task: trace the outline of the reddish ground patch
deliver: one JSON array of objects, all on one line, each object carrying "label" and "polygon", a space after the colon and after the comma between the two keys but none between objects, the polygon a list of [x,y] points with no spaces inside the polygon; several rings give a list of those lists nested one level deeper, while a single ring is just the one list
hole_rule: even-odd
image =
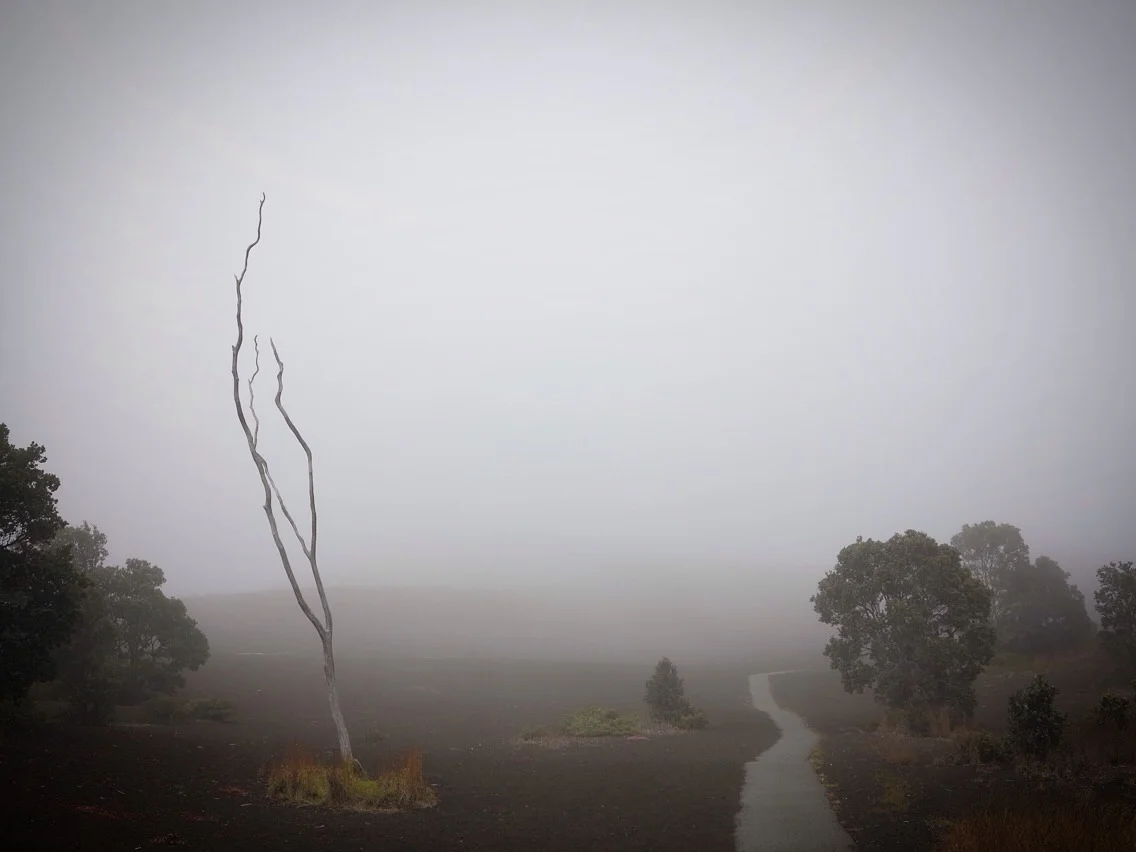
[{"label": "reddish ground patch", "polygon": [[594,702],[635,709],[650,667],[484,662],[340,662],[342,690],[360,761],[372,771],[409,747],[422,748],[426,776],[439,792],[440,804],[432,810],[390,815],[347,813],[277,805],[263,798],[260,768],[295,745],[321,750],[334,746],[318,659],[217,656],[191,681],[190,689],[236,701],[240,715],[238,723],[92,729],[52,726],[0,743],[0,796],[12,814],[4,832],[20,850],[138,849],[177,844],[204,850],[551,850],[731,850],[744,764],[775,740],[775,730],[765,717],[746,707],[746,673],[686,669],[688,694],[707,709],[714,727],[692,735],[616,741],[597,747],[552,750],[516,747],[509,742],[526,724],[554,723],[571,709]]}]

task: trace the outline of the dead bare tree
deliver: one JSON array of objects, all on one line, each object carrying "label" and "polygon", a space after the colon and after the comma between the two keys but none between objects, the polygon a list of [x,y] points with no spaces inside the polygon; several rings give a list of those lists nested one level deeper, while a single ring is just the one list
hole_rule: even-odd
[{"label": "dead bare tree", "polygon": [[[271,349],[277,365],[277,386],[275,404],[289,430],[304,451],[307,461],[309,510],[311,524],[310,539],[305,539],[278,489],[267,462],[258,449],[260,422],[254,406],[254,382],[259,372],[259,339],[254,335],[255,363],[254,370],[247,383],[249,392],[248,406],[254,425],[251,429],[240,397],[239,355],[244,341],[242,288],[252,250],[260,243],[265,197],[262,193],[258,208],[258,221],[256,237],[246,250],[242,272],[235,277],[237,338],[232,348],[232,367],[233,397],[238,419],[264,490],[264,510],[276,548],[300,609],[312,624],[322,644],[325,676],[331,713],[336,729],[341,759],[350,763],[354,760],[349,735],[339,702],[333,646],[333,623],[332,614],[318,566],[317,551],[318,521],[315,493],[313,455],[311,449],[282,403],[284,384],[284,365],[274,341],[270,338]],[[285,545],[281,538],[274,508],[274,500],[288,522],[310,567],[322,608],[323,620],[318,617],[308,603],[298,583]]]}]

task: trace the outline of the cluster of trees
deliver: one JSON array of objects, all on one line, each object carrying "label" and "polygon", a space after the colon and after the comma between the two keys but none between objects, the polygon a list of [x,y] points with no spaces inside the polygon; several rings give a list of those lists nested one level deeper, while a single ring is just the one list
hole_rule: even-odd
[{"label": "cluster of trees", "polygon": [[951,546],[958,550],[963,564],[990,593],[991,617],[999,649],[1022,654],[1051,653],[1078,647],[1093,635],[1094,627],[1086,608],[1084,596],[1069,580],[1069,574],[1051,557],[1039,556],[1031,562],[1029,549],[1018,527],[986,521],[978,524],[966,524],[951,540]]},{"label": "cluster of trees", "polygon": [[58,478],[42,469],[46,461],[44,447],[33,443],[24,449],[11,445],[8,426],[0,423],[0,660],[0,700],[21,704],[34,684],[52,681],[78,718],[89,723],[108,722],[116,704],[137,704],[155,695],[171,693],[184,684],[182,671],[198,669],[209,657],[208,642],[179,599],[167,597],[161,588],[166,579],[161,569],[145,560],[128,558],[123,566],[107,565],[107,537],[91,524],[69,527],[58,513],[55,494],[60,484]]},{"label": "cluster of trees", "polygon": [[[811,600],[821,621],[837,629],[823,651],[840,675],[846,690],[858,693],[870,688],[879,702],[905,713],[911,729],[926,730],[933,711],[946,710],[957,720],[972,715],[975,704],[974,681],[998,650],[1027,654],[1050,653],[1082,646],[1096,631],[1081,593],[1056,561],[1043,555],[1032,560],[1018,527],[989,521],[965,526],[945,545],[921,532],[909,530],[886,541],[859,539],[839,552],[836,566],[824,576]],[[1101,643],[1120,663],[1136,673],[1136,572],[1130,562],[1108,564],[1097,571],[1099,586],[1095,596]]]}]

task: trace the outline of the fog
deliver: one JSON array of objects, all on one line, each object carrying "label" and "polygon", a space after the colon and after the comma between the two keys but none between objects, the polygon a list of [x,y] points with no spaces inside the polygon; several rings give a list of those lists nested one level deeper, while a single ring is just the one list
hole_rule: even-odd
[{"label": "fog", "polygon": [[[234,414],[228,363],[234,336],[234,282],[265,191],[264,234],[246,277],[247,330],[275,339],[287,364],[285,402],[315,451],[322,569],[328,586],[447,587],[539,596],[594,614],[698,597],[704,632],[728,634],[750,618],[815,626],[806,597],[844,544],[916,527],[944,540],[966,523],[989,519],[1020,525],[1031,548],[1079,571],[1136,554],[1134,347],[1136,244],[1136,3],[1072,3],[259,3],[25,2],[0,10],[0,189],[0,414],[17,444],[45,443],[65,518],[96,523],[110,538],[111,560],[145,557],[165,569],[170,593],[191,596],[287,587],[261,511],[262,491]],[[271,411],[272,374],[260,374],[265,451],[295,511],[304,509],[304,458]]]}]

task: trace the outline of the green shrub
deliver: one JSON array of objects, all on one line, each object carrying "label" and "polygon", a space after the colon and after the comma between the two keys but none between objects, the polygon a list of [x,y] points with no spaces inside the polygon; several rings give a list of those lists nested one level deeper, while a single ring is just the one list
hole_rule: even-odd
[{"label": "green shrub", "polygon": [[698,730],[706,728],[710,722],[703,710],[691,707],[689,707],[672,723],[677,727],[684,730]]},{"label": "green shrub", "polygon": [[574,712],[563,722],[563,731],[567,736],[585,737],[624,736],[636,734],[639,730],[639,723],[634,717],[622,715],[612,708],[589,707]]},{"label": "green shrub", "polygon": [[683,679],[678,676],[677,668],[669,658],[663,657],[657,664],[652,677],[646,683],[645,701],[648,705],[650,716],[653,721],[668,724],[684,730],[693,730],[707,727],[708,721],[704,711],[693,707],[685,695]]},{"label": "green shrub", "polygon": [[528,726],[522,730],[520,736],[523,741],[534,741],[551,738],[555,733],[544,725]]},{"label": "green shrub", "polygon": [[196,698],[187,700],[179,696],[161,695],[147,700],[140,705],[140,716],[143,720],[152,724],[179,724],[191,721],[200,721],[230,722],[235,714],[235,705],[227,700],[209,697]]},{"label": "green shrub", "polygon": [[147,700],[140,705],[140,718],[151,724],[173,724],[183,722],[188,719],[185,700],[174,696],[166,695],[159,695]]},{"label": "green shrub", "polygon": [[1111,692],[1102,695],[1094,712],[1094,718],[1098,725],[1114,727],[1120,730],[1125,730],[1129,720],[1131,703],[1129,699],[1116,693]]},{"label": "green shrub", "polygon": [[649,708],[652,720],[670,723],[674,723],[691,708],[685,696],[683,680],[678,675],[676,666],[667,657],[663,657],[657,664],[652,676],[646,683],[645,701]]},{"label": "green shrub", "polygon": [[218,722],[230,722],[235,715],[236,708],[232,701],[209,697],[203,697],[189,700],[184,706],[184,714],[188,719]]},{"label": "green shrub", "polygon": [[957,756],[960,762],[966,764],[988,764],[1004,762],[1012,756],[1012,748],[1004,738],[998,737],[986,730],[965,732],[956,736]]},{"label": "green shrub", "polygon": [[1061,743],[1067,719],[1066,715],[1054,709],[1054,700],[1059,690],[1039,673],[1029,684],[1011,695],[1009,700],[1007,740],[1017,754],[1042,760]]}]

